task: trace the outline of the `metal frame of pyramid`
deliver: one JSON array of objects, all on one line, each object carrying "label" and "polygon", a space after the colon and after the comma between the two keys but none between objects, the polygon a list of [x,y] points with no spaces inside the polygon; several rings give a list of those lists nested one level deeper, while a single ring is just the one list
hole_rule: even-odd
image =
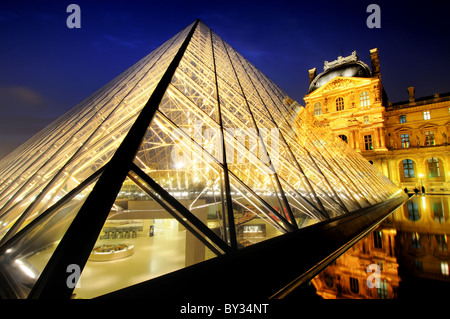
[{"label": "metal frame of pyramid", "polygon": [[[68,265],[85,266],[107,219],[122,209],[117,202],[122,193],[125,182],[166,212],[216,256],[231,253],[243,247],[242,237],[237,230],[249,220],[256,218],[266,223],[275,236],[295,231],[316,221],[326,220],[397,197],[406,196],[396,186],[344,143],[310,117],[279,88],[203,23],[197,20],[17,149],[0,163],[0,275],[2,296],[10,298],[70,297],[74,288],[67,285]],[[52,248],[41,270],[26,276],[30,270],[25,263],[52,244]],[[201,206],[209,206],[214,213],[216,226],[212,229],[197,213]]]}]

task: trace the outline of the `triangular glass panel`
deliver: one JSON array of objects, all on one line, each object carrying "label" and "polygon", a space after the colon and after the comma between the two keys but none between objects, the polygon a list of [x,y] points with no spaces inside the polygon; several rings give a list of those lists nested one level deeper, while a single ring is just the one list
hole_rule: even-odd
[{"label": "triangular glass panel", "polygon": [[157,112],[138,153],[134,161],[136,165],[186,208],[195,215],[207,213],[207,220],[203,220],[208,227],[216,230],[218,235],[227,243],[229,238],[227,203],[225,191],[224,170],[215,157],[211,153],[215,154],[220,158],[216,153],[220,151],[217,146],[210,147],[219,143],[213,138],[197,142],[188,128],[183,130],[179,128],[162,114]]},{"label": "triangular glass panel", "polygon": [[[273,209],[279,212],[284,219],[279,221],[282,223],[287,220],[288,213],[288,209],[283,199],[284,194],[277,184],[277,180],[278,178],[272,168],[267,164],[263,162],[255,155],[256,151],[250,152],[253,148],[252,146],[246,147],[240,143],[232,136],[227,131],[225,140],[227,153],[227,158],[229,158],[228,153],[236,151],[242,158],[242,162],[237,162],[231,161],[227,163],[230,175],[232,174],[242,181],[245,185],[261,198]],[[260,151],[265,153],[265,150]]]},{"label": "triangular glass panel", "polygon": [[236,237],[239,248],[243,248],[267,239],[279,236],[289,231],[288,223],[282,220],[281,212],[274,209],[264,202],[261,198],[242,183],[234,174],[230,173],[231,196],[233,204],[234,221],[236,229]]},{"label": "triangular glass panel", "polygon": [[11,240],[1,247],[0,262],[2,265],[1,272],[3,277],[7,279],[16,298],[26,298],[50,259],[57,246],[94,186],[99,174],[95,174],[98,176],[92,176],[82,185],[64,197],[40,216],[24,228]]},{"label": "triangular glass panel", "polygon": [[[74,298],[92,298],[136,284],[214,257],[214,253],[187,228],[174,217],[162,203],[138,186],[131,178],[127,177],[123,184],[109,215],[101,231],[74,291]],[[138,176],[134,175],[133,180]]]},{"label": "triangular glass panel", "polygon": [[[9,215],[9,225],[19,217],[32,203],[36,201],[35,206],[39,206],[36,216],[54,203],[57,198],[68,192],[110,159],[130,128],[143,106],[147,101],[171,60],[184,39],[187,31],[185,30],[168,41],[157,50],[139,62],[78,106],[71,114],[69,118],[64,117],[67,122],[61,127],[62,123],[58,120],[54,125],[60,129],[54,130],[54,134],[44,135],[38,144],[41,148],[37,155],[15,170],[15,164],[5,170],[14,172],[7,181],[9,185],[3,185],[3,190],[0,194],[0,218],[5,215]],[[37,207],[32,208],[35,212]]]}]

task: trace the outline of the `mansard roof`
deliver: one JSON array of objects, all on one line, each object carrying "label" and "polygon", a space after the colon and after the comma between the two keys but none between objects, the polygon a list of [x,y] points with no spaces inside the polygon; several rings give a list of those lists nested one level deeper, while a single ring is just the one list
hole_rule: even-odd
[{"label": "mansard roof", "polygon": [[346,57],[339,56],[337,60],[331,62],[325,61],[324,64],[324,71],[315,77],[313,81],[311,82],[308,93],[310,93],[319,88],[330,81],[334,78],[339,76],[346,77],[372,77],[372,73],[368,65],[358,59],[355,50],[352,54]]}]

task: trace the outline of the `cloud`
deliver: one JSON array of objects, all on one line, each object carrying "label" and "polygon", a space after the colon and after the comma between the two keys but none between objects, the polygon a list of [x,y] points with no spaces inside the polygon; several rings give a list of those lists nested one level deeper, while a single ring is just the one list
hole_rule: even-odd
[{"label": "cloud", "polygon": [[45,98],[41,94],[37,92],[32,89],[22,86],[10,86],[8,87],[0,87],[0,113],[3,118],[7,115],[20,114],[27,112],[29,112],[33,114],[37,114],[45,110],[47,104]]},{"label": "cloud", "polygon": [[115,37],[111,35],[104,35],[104,39],[109,42],[115,44],[126,47],[130,48],[134,48],[139,46],[143,44],[144,42],[141,40],[126,40]]},{"label": "cloud", "polygon": [[48,110],[48,101],[38,92],[30,88],[23,86],[10,86],[6,87],[0,87],[0,158],[9,153],[41,130],[47,125],[54,120],[48,117],[44,112]]},{"label": "cloud", "polygon": [[112,47],[123,47],[128,49],[132,49],[141,47],[144,43],[144,41],[139,39],[126,39],[115,36],[109,34],[105,34],[100,38],[99,39],[94,41],[93,44],[94,47],[99,48],[103,51],[107,51]]},{"label": "cloud", "polygon": [[36,117],[24,115],[25,116],[0,116],[0,160],[36,134],[53,121],[54,119]]}]

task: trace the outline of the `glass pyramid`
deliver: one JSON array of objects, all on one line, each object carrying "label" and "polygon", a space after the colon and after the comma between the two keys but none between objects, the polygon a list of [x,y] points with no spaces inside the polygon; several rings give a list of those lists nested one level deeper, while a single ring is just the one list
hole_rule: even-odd
[{"label": "glass pyramid", "polygon": [[[54,296],[89,298],[160,276],[164,274],[325,220],[382,202],[392,197],[405,195],[397,187],[339,139],[314,120],[292,99],[202,22],[197,20],[32,138],[0,162],[0,291],[5,298],[42,298]],[[83,271],[76,287],[68,283],[69,270],[76,267]]]}]

